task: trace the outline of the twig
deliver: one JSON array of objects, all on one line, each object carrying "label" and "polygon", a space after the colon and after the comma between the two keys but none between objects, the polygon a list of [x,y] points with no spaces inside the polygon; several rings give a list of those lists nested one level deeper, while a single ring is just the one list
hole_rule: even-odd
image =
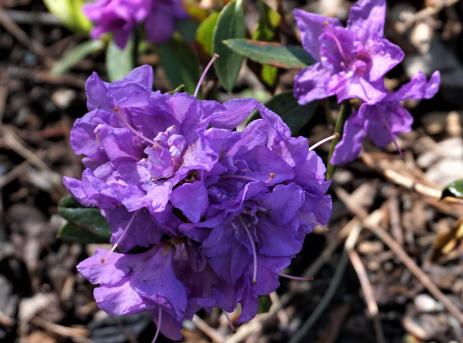
[{"label": "twig", "polygon": [[69,337],[73,338],[76,342],[85,343],[90,343],[91,341],[87,338],[89,334],[88,330],[84,328],[76,328],[68,327],[50,322],[39,317],[35,316],[35,317],[31,319],[31,323],[44,329],[59,336],[65,337]]},{"label": "twig", "polygon": [[365,227],[370,230],[382,240],[397,256],[416,278],[437,300],[441,302],[452,315],[463,325],[463,314],[459,309],[433,282],[429,276],[424,273],[420,267],[414,262],[397,242],[386,232],[377,225],[373,225],[372,223],[365,222]]},{"label": "twig", "polygon": [[46,25],[57,26],[62,26],[62,23],[57,17],[50,13],[46,12],[34,12],[15,10],[5,10],[5,13],[15,22],[19,24],[34,24],[38,23]]},{"label": "twig", "polygon": [[376,163],[374,159],[371,154],[363,153],[360,157],[365,164],[369,167],[376,170],[380,171],[385,177],[394,183],[407,189],[412,190],[422,195],[437,199],[441,199],[442,191],[433,187],[431,187],[419,182],[410,176],[404,175],[390,168],[384,168]]},{"label": "twig", "polygon": [[375,331],[376,338],[378,343],[385,343],[384,333],[382,327],[379,317],[379,312],[377,304],[374,295],[372,287],[368,279],[365,268],[359,256],[355,250],[349,250],[348,255],[353,266],[358,276],[367,306],[368,311],[371,318],[372,318]]},{"label": "twig", "polygon": [[[436,299],[440,301],[453,316],[455,316],[458,321],[463,324],[463,315],[459,309],[447,298],[433,282],[409,256],[403,249],[390,235],[380,228],[379,224],[384,217],[384,210],[382,209],[374,211],[371,215],[367,216],[366,212],[362,208],[360,210],[351,204],[346,203],[346,206],[358,217],[362,219],[364,227],[372,231],[376,235],[390,248],[417,279]],[[338,189],[337,193],[341,200],[345,200],[345,191]]]},{"label": "twig", "polygon": [[4,27],[9,33],[25,46],[42,59],[45,65],[50,66],[52,62],[45,49],[45,48],[35,41],[30,39],[26,33],[12,20],[5,10],[0,7],[0,25]]},{"label": "twig", "polygon": [[6,126],[0,126],[0,133],[6,146],[7,146],[25,159],[31,164],[35,166],[41,170],[46,172],[47,177],[50,179],[51,183],[55,185],[60,184],[61,179],[60,175],[53,171],[38,157],[36,153],[32,152],[20,139],[13,131]]},{"label": "twig", "polygon": [[216,330],[208,325],[207,323],[198,316],[194,314],[192,321],[197,327],[200,331],[207,335],[214,343],[224,343],[225,341],[224,337]]},{"label": "twig", "polygon": [[16,166],[6,174],[0,176],[0,189],[4,188],[3,187],[11,182],[17,178],[21,175],[26,171],[27,171],[29,164],[26,160],[20,164]]},{"label": "twig", "polygon": [[324,312],[330,303],[334,296],[338,288],[344,274],[345,269],[347,264],[347,255],[343,253],[335,272],[335,273],[327,291],[318,305],[307,320],[303,324],[290,340],[289,343],[298,343],[302,341],[307,335],[310,330],[316,323]]},{"label": "twig", "polygon": [[400,221],[399,201],[396,192],[394,191],[388,203],[388,205],[390,220],[391,231],[394,237],[398,243],[402,245],[404,243],[404,239]]}]

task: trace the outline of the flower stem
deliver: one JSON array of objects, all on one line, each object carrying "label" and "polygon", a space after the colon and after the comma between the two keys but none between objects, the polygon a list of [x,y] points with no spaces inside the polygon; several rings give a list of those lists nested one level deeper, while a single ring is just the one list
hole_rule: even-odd
[{"label": "flower stem", "polygon": [[336,122],[335,131],[336,138],[332,140],[329,152],[327,163],[327,168],[326,179],[329,180],[331,179],[335,170],[335,166],[330,163],[330,161],[333,155],[336,146],[341,139],[345,121],[346,121],[350,113],[350,104],[347,102],[343,102],[340,109],[339,115]]}]

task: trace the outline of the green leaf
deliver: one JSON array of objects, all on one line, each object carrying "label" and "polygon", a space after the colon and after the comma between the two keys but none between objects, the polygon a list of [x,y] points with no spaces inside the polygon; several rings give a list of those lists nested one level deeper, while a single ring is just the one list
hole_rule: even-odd
[{"label": "green leaf", "polygon": [[463,198],[463,179],[459,179],[451,183],[445,187],[442,193],[441,199],[445,198],[446,197],[450,197]]},{"label": "green leaf", "polygon": [[234,51],[258,63],[271,65],[277,67],[289,69],[294,68],[303,68],[313,64],[312,60],[302,47],[298,46],[287,46],[272,42],[255,41],[244,39],[229,39],[223,42]]},{"label": "green leaf", "polygon": [[268,313],[271,307],[272,303],[270,296],[260,296],[258,299],[258,313]]},{"label": "green leaf", "polygon": [[235,38],[245,38],[245,25],[244,14],[241,0],[237,0],[229,3],[220,13],[213,34],[213,51],[221,57],[215,62],[214,67],[220,82],[225,89],[229,92],[231,92],[238,77],[244,58],[224,45],[224,40]]},{"label": "green leaf", "polygon": [[288,91],[279,94],[270,99],[265,105],[270,109],[276,113],[279,114],[282,119],[289,127],[294,135],[298,134],[303,127],[308,123],[314,114],[318,104],[316,101],[303,106],[299,105],[293,95],[293,91]]},{"label": "green leaf", "polygon": [[212,44],[213,34],[219,15],[217,12],[214,12],[202,22],[196,32],[196,41],[200,44],[204,51],[210,55],[212,55]]},{"label": "green leaf", "polygon": [[183,84],[184,84],[188,93],[193,93],[199,78],[199,64],[196,56],[190,47],[179,41],[172,40],[166,43],[158,45],[159,50],[158,51],[160,58],[161,64],[171,85],[171,88],[175,88]]},{"label": "green leaf", "polygon": [[92,25],[91,23],[82,11],[82,6],[85,2],[85,0],[43,0],[48,10],[57,17],[69,28],[74,31],[84,33],[88,33],[91,29]]},{"label": "green leaf", "polygon": [[252,36],[252,40],[270,41],[274,39],[276,34],[276,31],[281,21],[281,17],[279,13],[266,4],[265,2],[261,0],[259,3],[259,18],[256,29]]},{"label": "green leaf", "polygon": [[98,208],[88,208],[80,206],[76,201],[69,196],[65,196],[60,201],[58,205],[58,213],[69,222],[58,232],[58,238],[69,241],[73,241],[83,243],[105,243],[109,242],[110,234],[110,230],[106,221],[102,216]]},{"label": "green leaf", "polygon": [[78,45],[64,54],[62,58],[56,62],[51,70],[51,74],[55,75],[59,75],[65,73],[90,54],[94,53],[103,49],[104,45],[103,41],[99,40],[90,40],[82,43]]},{"label": "green leaf", "polygon": [[180,33],[184,40],[189,43],[194,43],[196,37],[196,33],[198,29],[199,26],[197,22],[191,19],[187,19],[179,21],[178,21],[176,25],[177,29]]},{"label": "green leaf", "polygon": [[123,78],[134,68],[135,64],[134,43],[132,38],[127,43],[124,49],[122,51],[112,40],[108,45],[106,52],[106,67],[108,76],[110,81],[114,81],[119,80]]}]

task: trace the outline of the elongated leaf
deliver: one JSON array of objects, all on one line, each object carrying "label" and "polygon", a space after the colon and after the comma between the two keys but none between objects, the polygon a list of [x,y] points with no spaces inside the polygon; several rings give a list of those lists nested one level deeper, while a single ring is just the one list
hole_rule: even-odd
[{"label": "elongated leaf", "polygon": [[206,53],[212,55],[212,44],[213,34],[218,18],[219,14],[217,12],[213,12],[210,16],[203,21],[196,32],[196,41],[199,43]]},{"label": "elongated leaf", "polygon": [[171,40],[170,42],[158,45],[159,49],[158,50],[162,65],[172,88],[176,88],[183,84],[188,93],[193,93],[194,90],[199,79],[199,64],[196,56],[190,48],[182,42]]},{"label": "elongated leaf", "polygon": [[52,75],[59,75],[65,73],[90,54],[94,53],[103,49],[104,43],[100,40],[93,40],[84,42],[78,45],[69,51],[58,61],[54,65],[51,71]]},{"label": "elongated leaf", "polygon": [[299,105],[293,95],[293,91],[288,91],[279,94],[270,99],[265,105],[280,116],[289,127],[294,135],[298,134],[301,129],[308,123],[314,114],[319,103],[315,102],[302,106]]},{"label": "elongated leaf", "polygon": [[69,196],[67,196],[62,198],[58,206],[58,213],[69,222],[59,231],[58,236],[61,239],[69,241],[74,241],[84,243],[108,243],[110,236],[110,230],[106,221],[102,216],[98,208],[88,208],[80,206],[76,201]]},{"label": "elongated leaf", "polygon": [[451,183],[444,188],[441,198],[450,197],[463,198],[463,179],[459,179]]},{"label": "elongated leaf", "polygon": [[215,62],[214,67],[220,82],[225,89],[229,92],[231,92],[234,86],[244,59],[241,55],[228,48],[223,42],[228,39],[245,37],[245,25],[244,14],[241,0],[237,0],[228,4],[220,13],[213,34],[213,51],[221,57]]},{"label": "elongated leaf", "polygon": [[134,49],[134,44],[132,39],[130,39],[122,51],[112,40],[108,46],[106,52],[106,67],[108,75],[110,81],[114,81],[119,80],[126,76],[135,66]]},{"label": "elongated leaf", "polygon": [[85,33],[89,32],[92,26],[91,22],[87,18],[82,11],[82,7],[86,0],[44,0],[44,2],[49,11],[57,17],[69,28],[74,31]]},{"label": "elongated leaf", "polygon": [[260,63],[288,69],[295,68],[304,68],[313,63],[310,57],[301,46],[287,46],[277,43],[258,41],[243,39],[229,39],[223,42],[235,52],[256,62]]}]

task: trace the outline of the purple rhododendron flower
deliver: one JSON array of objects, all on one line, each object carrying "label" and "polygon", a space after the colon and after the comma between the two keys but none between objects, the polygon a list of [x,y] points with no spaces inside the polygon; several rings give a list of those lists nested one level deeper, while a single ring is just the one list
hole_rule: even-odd
[{"label": "purple rhododendron flower", "polygon": [[386,10],[386,0],[359,0],[352,6],[348,19],[347,26],[343,27],[338,19],[330,18],[296,9],[294,13],[301,36],[303,47],[314,59],[316,63],[300,72],[295,78],[294,87],[295,95],[300,104],[306,104],[314,100],[336,95],[339,102],[347,99],[358,98],[370,104],[378,102],[385,95],[381,88],[383,76],[403,59],[404,55],[401,49],[384,38],[383,34]]},{"label": "purple rhododendron flower", "polygon": [[[232,100],[222,103],[197,99],[185,93],[167,94],[151,91],[153,76],[151,67],[144,66],[135,69],[122,80],[111,83],[104,82],[95,74],[88,79],[86,87],[89,113],[75,122],[71,132],[71,144],[75,152],[82,155],[85,169],[80,180],[66,177],[64,183],[70,193],[82,204],[99,208],[111,227],[113,249],[109,251],[100,250],[93,256],[79,264],[78,269],[89,281],[96,285],[95,298],[100,308],[112,314],[119,315],[147,311],[151,313],[160,331],[172,339],[179,339],[182,320],[191,318],[198,311],[220,308],[231,313],[239,303],[242,307],[241,322],[251,319],[256,314],[259,296],[268,294],[278,288],[280,272],[290,265],[292,258],[301,250],[305,236],[318,224],[325,225],[331,212],[331,198],[326,193],[330,183],[324,180],[325,168],[321,160],[309,147],[306,139],[291,137],[290,130],[277,115],[253,99]],[[254,111],[258,111],[262,118],[253,121],[241,132],[235,128]],[[135,253],[133,248],[143,248],[144,253]]]},{"label": "purple rhododendron flower", "polygon": [[95,25],[92,31],[92,37],[97,38],[107,32],[111,32],[117,45],[122,49],[126,44],[132,31],[138,23],[144,22],[146,34],[149,41],[156,43],[164,42],[170,39],[175,29],[176,20],[185,18],[187,15],[183,8],[181,0],[97,0],[95,3],[84,5],[84,12]]},{"label": "purple rhododendron flower", "polygon": [[410,131],[413,122],[413,118],[409,112],[401,105],[401,101],[408,100],[413,100],[430,99],[436,94],[439,88],[440,80],[440,73],[435,71],[428,82],[424,74],[419,73],[412,78],[409,83],[405,84],[397,92],[387,92],[385,97],[379,102],[373,105],[364,103],[345,122],[343,135],[341,141],[337,144],[332,158],[331,163],[337,165],[345,163],[353,160],[359,155],[363,140],[367,137],[379,147],[384,147],[395,139],[398,134]]}]

